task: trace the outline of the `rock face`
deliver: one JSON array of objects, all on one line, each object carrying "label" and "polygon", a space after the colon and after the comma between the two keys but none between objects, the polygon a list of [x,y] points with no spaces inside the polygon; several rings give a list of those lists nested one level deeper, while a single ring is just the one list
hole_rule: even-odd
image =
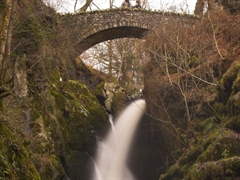
[{"label": "rock face", "polygon": [[89,179],[92,172],[94,154],[97,147],[97,139],[102,138],[107,131],[110,125],[107,114],[104,108],[90,90],[96,85],[101,82],[101,77],[94,81],[94,75],[89,75],[89,71],[85,66],[81,66],[75,59],[77,55],[71,48],[67,49],[71,45],[65,33],[62,29],[58,29],[58,17],[53,9],[47,7],[39,0],[25,0],[18,3],[14,18],[14,25],[12,41],[12,46],[15,47],[13,55],[11,57],[11,62],[17,62],[11,66],[11,72],[15,72],[14,83],[14,94],[5,98],[5,110],[1,112],[0,131],[1,146],[0,151],[0,179],[38,179],[65,180],[63,179],[79,180]]},{"label": "rock face", "polygon": [[14,69],[15,75],[14,81],[15,87],[15,92],[18,96],[18,97],[22,98],[27,96],[28,92],[27,81],[26,62],[26,57],[24,57],[19,61],[21,62],[17,61],[16,61]]},{"label": "rock face", "polygon": [[105,82],[104,86],[104,90],[105,104],[106,109],[110,112],[111,112],[112,108],[112,104],[114,93],[117,93],[116,84],[112,82],[113,83],[109,82]]},{"label": "rock face", "polygon": [[124,108],[128,100],[127,98],[126,91],[125,93],[123,89],[119,84],[112,82],[106,82],[105,81],[103,94],[105,98],[105,106],[107,110],[116,116],[119,112],[120,110]]},{"label": "rock face", "polygon": [[93,96],[86,86],[76,81],[69,81],[62,87],[60,92],[54,89],[51,90],[51,94],[54,98],[55,104],[55,112],[53,112],[53,116],[56,118],[56,122],[59,129],[58,134],[54,133],[54,142],[58,145],[56,150],[61,152],[61,160],[70,179],[88,179],[90,176],[93,165],[91,159],[93,156],[97,147],[97,136],[101,137],[104,133],[104,129],[107,130],[108,118],[106,113],[103,107],[99,103],[94,95]]}]

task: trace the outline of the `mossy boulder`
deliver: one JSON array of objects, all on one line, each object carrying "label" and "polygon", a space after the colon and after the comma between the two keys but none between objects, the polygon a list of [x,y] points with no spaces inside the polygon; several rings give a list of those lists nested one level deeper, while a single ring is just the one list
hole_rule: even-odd
[{"label": "mossy boulder", "polygon": [[97,144],[96,136],[103,136],[109,127],[108,117],[105,110],[98,101],[96,97],[90,91],[85,85],[77,81],[70,80],[62,84],[59,91],[54,88],[51,91],[51,96],[54,98],[56,107],[55,114],[58,118],[59,128],[62,139],[60,142],[64,144],[63,148],[66,154],[66,155],[62,154],[62,159],[64,159],[64,166],[69,168],[65,169],[71,179],[84,178],[86,179],[89,174],[89,168],[88,171],[84,168],[88,163],[95,152]]},{"label": "mossy boulder", "polygon": [[[229,178],[235,178],[239,177],[239,172],[240,148],[240,134],[230,129],[221,127],[225,124],[226,125],[228,121],[226,121],[218,126],[213,130],[207,133],[203,132],[202,136],[199,136],[198,143],[196,146],[182,154],[177,163],[170,168],[166,174],[160,177],[161,180],[167,180],[179,178],[188,179],[205,179],[214,178],[216,179],[227,175],[226,179]],[[235,167],[234,165],[235,161],[237,163]]]},{"label": "mossy boulder", "polygon": [[228,114],[232,115],[236,115],[240,113],[240,70],[238,74],[238,75],[235,80],[233,84],[233,90],[230,97],[229,98],[228,102],[227,103],[227,110]]},{"label": "mossy boulder", "polygon": [[237,62],[233,63],[226,73],[224,75],[220,82],[222,88],[219,92],[219,94],[220,100],[221,100],[227,104],[226,107],[227,113],[230,115],[236,115],[240,113],[240,63],[239,61],[235,61]]},{"label": "mossy boulder", "polygon": [[118,82],[115,81],[117,80],[112,79],[112,81],[104,81],[97,85],[95,89],[92,90],[93,94],[97,97],[98,101],[104,106],[109,113],[113,114],[113,116],[117,116],[130,100],[128,97],[126,90],[120,86]]},{"label": "mossy boulder", "polygon": [[103,96],[104,98],[104,87],[105,83],[103,80],[101,83],[96,86],[96,88],[95,88],[91,91],[94,95],[99,96]]},{"label": "mossy boulder", "polygon": [[196,180],[211,179],[223,179],[227,180],[234,179],[240,176],[240,157],[238,156],[233,156],[235,157],[221,159],[217,161],[210,161],[202,163],[198,163],[194,164],[189,172],[184,179],[188,180],[192,180],[192,179]]}]

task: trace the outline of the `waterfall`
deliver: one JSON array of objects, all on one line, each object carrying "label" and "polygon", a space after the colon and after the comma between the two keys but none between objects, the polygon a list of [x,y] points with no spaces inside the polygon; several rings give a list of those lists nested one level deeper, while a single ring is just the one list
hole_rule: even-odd
[{"label": "waterfall", "polygon": [[93,180],[134,180],[134,176],[131,173],[126,164],[128,152],[133,138],[134,133],[139,121],[144,113],[146,106],[145,100],[136,100],[128,106],[116,120],[114,126],[114,133],[112,128],[103,142],[101,142],[97,152],[95,168],[95,172]]}]

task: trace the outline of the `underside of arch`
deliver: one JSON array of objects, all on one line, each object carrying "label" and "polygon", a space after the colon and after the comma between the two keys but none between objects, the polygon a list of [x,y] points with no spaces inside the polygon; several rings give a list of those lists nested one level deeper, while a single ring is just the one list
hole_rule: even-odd
[{"label": "underside of arch", "polygon": [[81,54],[88,49],[97,44],[105,41],[120,38],[144,38],[145,33],[149,30],[147,29],[136,27],[115,27],[117,28],[112,28],[97,32],[97,33],[91,35],[84,39],[75,46],[75,50],[79,53],[79,55]]}]

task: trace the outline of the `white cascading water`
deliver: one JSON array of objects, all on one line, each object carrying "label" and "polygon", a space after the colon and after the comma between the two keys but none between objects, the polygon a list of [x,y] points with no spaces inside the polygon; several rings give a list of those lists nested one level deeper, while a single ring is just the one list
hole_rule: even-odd
[{"label": "white cascading water", "polygon": [[141,118],[146,108],[145,100],[137,100],[132,103],[124,110],[119,118],[115,122],[114,129],[111,130],[105,140],[101,142],[99,147],[97,153],[95,168],[95,172],[93,180],[133,180],[135,179],[128,168],[126,164],[128,152],[129,150],[134,133],[139,121]]}]

